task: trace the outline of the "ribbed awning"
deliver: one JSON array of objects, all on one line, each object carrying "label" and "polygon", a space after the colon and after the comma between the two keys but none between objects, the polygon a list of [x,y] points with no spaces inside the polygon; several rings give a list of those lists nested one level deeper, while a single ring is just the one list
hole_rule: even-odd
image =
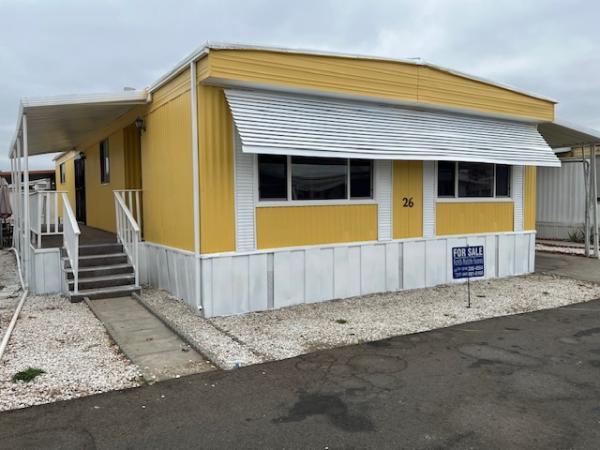
[{"label": "ribbed awning", "polygon": [[226,89],[226,96],[242,141],[242,151],[249,153],[352,158],[407,160],[442,160],[484,162],[515,165],[560,166],[559,160],[539,133],[535,124],[468,115],[433,111],[427,111],[367,102],[265,91]]}]

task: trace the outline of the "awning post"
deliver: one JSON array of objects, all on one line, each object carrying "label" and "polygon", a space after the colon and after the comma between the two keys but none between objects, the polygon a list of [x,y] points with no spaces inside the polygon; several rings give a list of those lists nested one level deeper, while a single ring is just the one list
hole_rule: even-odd
[{"label": "awning post", "polygon": [[21,139],[18,135],[16,142],[16,166],[17,170],[16,185],[16,195],[15,199],[17,207],[17,214],[15,223],[16,227],[17,241],[17,248],[20,254],[20,257],[23,258],[22,250],[23,246],[22,231],[22,184],[22,175],[21,158],[22,152]]},{"label": "awning post", "polygon": [[591,170],[592,198],[593,230],[593,257],[600,258],[599,249],[598,222],[598,203],[597,180],[596,153],[596,145],[592,144],[590,147],[591,155]]},{"label": "awning post", "polygon": [[27,117],[24,113],[22,124],[23,153],[24,171],[24,221],[23,225],[24,235],[24,248],[23,248],[25,277],[24,281],[26,287],[29,287],[30,275],[30,221],[29,214],[30,210],[29,206],[29,181],[28,150],[27,127]]}]

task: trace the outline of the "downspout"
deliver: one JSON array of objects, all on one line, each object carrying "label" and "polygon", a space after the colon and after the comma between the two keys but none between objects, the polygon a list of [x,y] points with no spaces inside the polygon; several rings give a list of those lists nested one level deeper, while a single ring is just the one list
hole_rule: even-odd
[{"label": "downspout", "polygon": [[192,155],[193,193],[194,240],[195,298],[196,303],[198,310],[203,310],[203,305],[201,291],[201,263],[200,259],[201,249],[200,219],[199,166],[198,118],[198,113],[196,69],[196,63],[200,56],[196,59],[190,61],[191,103]]}]

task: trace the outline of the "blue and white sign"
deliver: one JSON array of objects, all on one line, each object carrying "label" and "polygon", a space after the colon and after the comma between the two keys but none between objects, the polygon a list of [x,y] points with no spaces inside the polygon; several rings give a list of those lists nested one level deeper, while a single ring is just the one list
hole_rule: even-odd
[{"label": "blue and white sign", "polygon": [[453,279],[471,278],[484,276],[485,269],[484,264],[484,245],[476,246],[454,247],[452,249],[452,257]]}]

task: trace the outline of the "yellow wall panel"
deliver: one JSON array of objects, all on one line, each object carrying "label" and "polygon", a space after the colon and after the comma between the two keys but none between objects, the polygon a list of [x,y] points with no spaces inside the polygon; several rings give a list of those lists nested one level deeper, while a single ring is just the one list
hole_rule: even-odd
[{"label": "yellow wall panel", "polygon": [[287,86],[304,89],[313,89],[355,95],[378,97],[386,99],[432,104],[506,115],[549,120],[554,118],[554,103],[507,89],[436,69],[399,62],[374,60],[365,58],[348,58],[254,50],[224,50],[212,50],[208,56],[209,62],[204,65],[212,78],[224,80],[239,80],[248,82]]},{"label": "yellow wall panel", "polygon": [[85,166],[86,223],[88,226],[116,233],[116,226],[113,190],[125,189],[124,150],[124,140],[123,129],[108,136],[109,167],[110,171],[109,183],[101,183],[100,176],[100,158],[99,149],[100,141],[82,150],[86,155]]},{"label": "yellow wall panel", "polygon": [[[74,213],[75,211],[75,184],[74,163],[74,159],[76,155],[76,152],[69,152],[55,162],[56,166],[55,172],[56,174],[56,191],[66,191],[68,198]],[[60,164],[64,162],[65,172],[65,183],[61,183],[60,178]],[[59,203],[59,213],[60,217],[63,217],[62,206],[62,199]]]},{"label": "yellow wall panel", "polygon": [[524,176],[524,230],[536,230],[536,196],[537,192],[536,177],[537,171],[535,166],[526,166]]},{"label": "yellow wall panel", "polygon": [[377,215],[377,204],[360,204],[356,205],[261,207],[256,209],[256,222],[257,248],[262,249],[347,242],[368,241],[376,240],[378,236]]},{"label": "yellow wall panel", "polygon": [[512,201],[502,202],[497,202],[438,202],[436,208],[436,232],[437,236],[494,232],[502,232],[513,231],[514,227],[514,206]]},{"label": "yellow wall panel", "polygon": [[142,154],[142,183],[143,225],[144,237],[147,241],[190,251],[194,251],[192,162],[191,143],[191,104],[189,90],[180,93],[175,97],[165,99],[160,107],[151,109],[146,116],[146,131],[141,134]]},{"label": "yellow wall panel", "polygon": [[[422,236],[423,220],[423,165],[422,161],[394,161],[393,170],[393,238],[398,239]],[[409,201],[412,199],[413,206],[409,207]]]},{"label": "yellow wall panel", "polygon": [[234,177],[233,132],[231,115],[226,102],[222,88],[201,85],[198,89],[198,110],[200,189],[201,253],[213,253],[235,251]]}]

